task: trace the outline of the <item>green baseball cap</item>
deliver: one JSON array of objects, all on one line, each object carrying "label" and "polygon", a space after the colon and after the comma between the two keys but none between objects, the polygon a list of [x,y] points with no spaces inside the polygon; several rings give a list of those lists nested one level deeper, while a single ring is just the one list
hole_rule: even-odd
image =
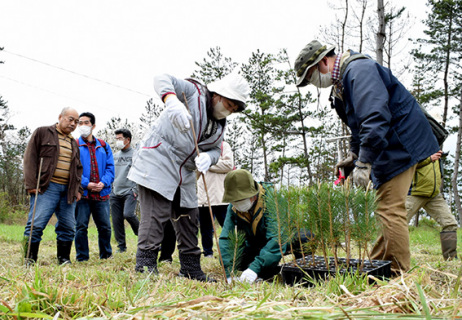
[{"label": "green baseball cap", "polygon": [[224,182],[224,193],[222,201],[225,202],[234,202],[250,198],[256,195],[259,191],[258,184],[254,180],[250,172],[246,170],[242,169],[238,169],[229,172],[226,176]]},{"label": "green baseball cap", "polygon": [[297,58],[295,62],[295,71],[297,76],[296,87],[302,87],[308,85],[309,81],[305,79],[306,76],[309,69],[315,65],[328,53],[336,47],[332,46],[328,47],[322,44],[318,40],[314,40],[304,47]]}]

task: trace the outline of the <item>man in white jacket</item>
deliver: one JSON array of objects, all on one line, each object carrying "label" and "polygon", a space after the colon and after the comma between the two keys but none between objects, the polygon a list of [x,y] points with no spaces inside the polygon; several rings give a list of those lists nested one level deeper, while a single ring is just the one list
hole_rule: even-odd
[{"label": "man in white jacket", "polygon": [[[167,107],[155,122],[143,139],[135,157],[128,178],[136,182],[139,188],[141,215],[135,271],[157,272],[157,255],[164,235],[163,225],[170,219],[173,223],[177,239],[181,267],[179,275],[202,281],[211,281],[200,268],[200,250],[198,243],[198,210],[196,190],[196,177],[195,170],[205,173],[211,165],[217,163],[221,152],[220,148],[226,124],[226,115],[244,110],[250,89],[245,79],[235,72],[219,80],[211,83],[207,86],[193,80],[182,80],[169,75],[156,76],[154,80],[154,88]],[[196,141],[200,150],[200,156],[197,156],[195,145]],[[195,136],[192,134],[191,124],[194,128]]]}]

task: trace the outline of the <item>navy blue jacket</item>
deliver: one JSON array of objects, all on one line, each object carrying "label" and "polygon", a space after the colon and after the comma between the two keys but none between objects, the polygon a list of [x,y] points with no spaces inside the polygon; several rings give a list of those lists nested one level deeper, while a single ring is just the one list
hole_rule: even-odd
[{"label": "navy blue jacket", "polygon": [[[114,161],[112,151],[110,147],[107,143],[105,147],[102,146],[99,139],[93,138],[96,139],[96,158],[98,166],[98,171],[100,180],[105,186],[100,192],[100,196],[105,196],[111,193],[111,185],[114,179],[115,170],[114,165]],[[90,157],[90,153],[88,147],[81,137],[78,139],[78,143],[80,151],[80,160],[83,166],[82,180],[81,184],[84,190],[84,196],[87,196],[88,192],[87,187],[90,181],[91,163]]]},{"label": "navy blue jacket", "polygon": [[335,99],[334,105],[338,114],[351,130],[352,136],[350,143],[350,148],[358,157],[361,162],[372,164],[372,181],[376,188],[439,150],[437,141],[426,118],[415,99],[389,70],[371,59],[357,59],[349,63],[343,75],[343,102],[339,99]]}]

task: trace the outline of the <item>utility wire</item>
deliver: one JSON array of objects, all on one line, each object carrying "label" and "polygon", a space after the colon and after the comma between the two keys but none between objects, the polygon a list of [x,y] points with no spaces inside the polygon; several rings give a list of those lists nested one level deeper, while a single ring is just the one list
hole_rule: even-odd
[{"label": "utility wire", "polygon": [[1,75],[0,74],[0,78],[2,78],[16,83],[42,91],[46,92],[53,95],[63,98],[69,99],[77,102],[85,104],[85,105],[100,109],[104,109],[108,111],[114,111],[106,107],[96,106],[92,104],[82,100],[77,99],[64,95],[55,92],[50,90],[46,89],[27,83],[11,78]]},{"label": "utility wire", "polygon": [[135,93],[148,97],[152,97],[153,96],[142,92],[118,85],[113,83],[90,76],[58,66],[45,62],[32,58],[16,53],[3,49],[2,51],[12,55],[38,63],[70,73],[76,75],[99,82],[103,83],[107,85],[115,87]]}]

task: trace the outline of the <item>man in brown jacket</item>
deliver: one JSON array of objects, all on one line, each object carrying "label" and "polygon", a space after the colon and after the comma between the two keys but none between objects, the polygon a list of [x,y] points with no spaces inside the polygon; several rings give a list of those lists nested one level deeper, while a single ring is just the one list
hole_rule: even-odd
[{"label": "man in brown jacket", "polygon": [[[30,255],[25,258],[36,263],[42,233],[54,212],[58,220],[55,229],[57,236],[57,255],[59,264],[65,264],[70,263],[70,253],[75,233],[75,207],[83,192],[81,185],[82,167],[80,160],[79,149],[75,140],[71,134],[78,125],[79,117],[76,110],[68,107],[62,110],[58,123],[51,126],[40,127],[35,130],[27,146],[24,157],[24,169],[25,187],[30,196],[30,210],[24,235],[27,240],[31,235]],[[33,211],[36,194],[37,199],[32,234],[30,235]],[[42,160],[41,172],[38,192],[36,193],[37,181],[40,168],[41,158]]]}]

